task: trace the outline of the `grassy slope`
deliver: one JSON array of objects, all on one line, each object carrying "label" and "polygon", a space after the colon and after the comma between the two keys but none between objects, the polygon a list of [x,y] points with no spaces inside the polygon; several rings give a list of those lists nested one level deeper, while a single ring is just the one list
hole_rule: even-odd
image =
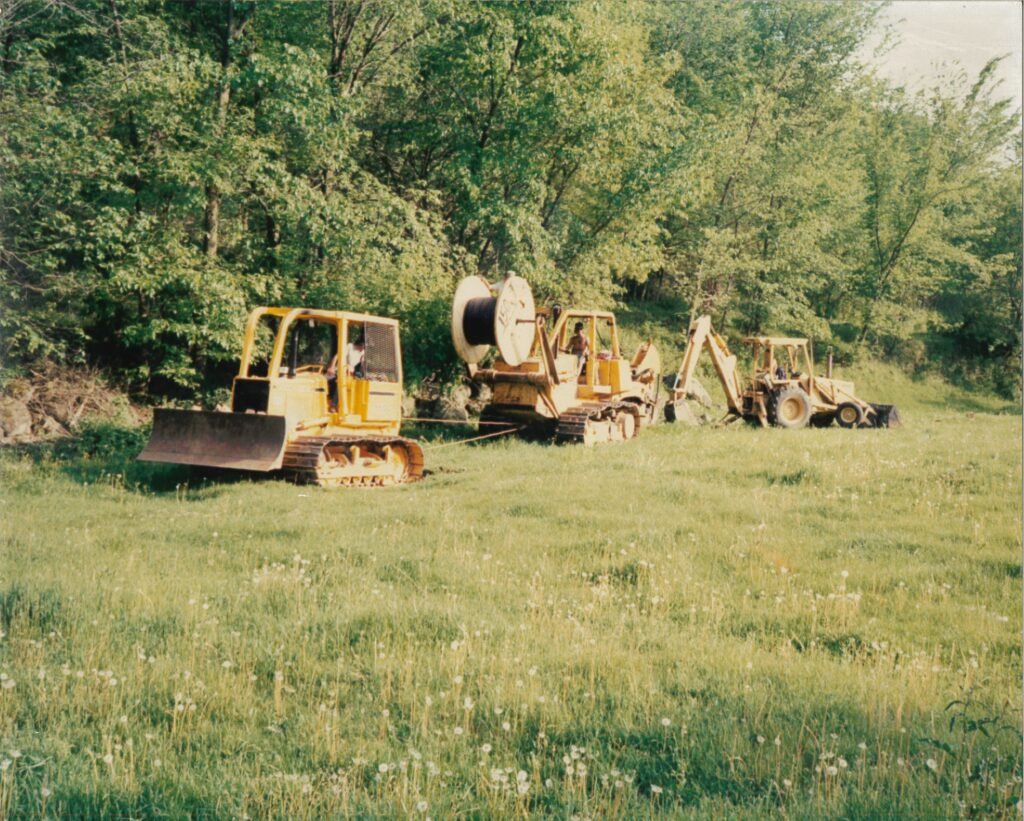
[{"label": "grassy slope", "polygon": [[434,475],[419,485],[383,491],[321,492],[272,481],[175,488],[181,473],[119,462],[132,442],[104,457],[43,462],[6,455],[1,461],[3,526],[0,670],[16,685],[0,690],[0,756],[13,762],[0,776],[0,814],[96,813],[321,816],[337,812],[417,815],[422,800],[429,815],[606,814],[766,815],[953,816],[972,807],[989,816],[1015,816],[1021,766],[1020,416],[955,413],[935,407],[948,393],[930,382],[922,389],[879,367],[860,380],[902,404],[907,426],[895,431],[688,429],[659,426],[632,443],[589,450],[508,442],[427,451]]}]

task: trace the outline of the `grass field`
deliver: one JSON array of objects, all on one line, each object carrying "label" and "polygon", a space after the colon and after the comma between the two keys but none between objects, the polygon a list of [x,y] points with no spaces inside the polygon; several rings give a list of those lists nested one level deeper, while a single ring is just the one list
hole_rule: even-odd
[{"label": "grass field", "polygon": [[187,485],[179,470],[131,464],[140,434],[101,427],[74,444],[2,455],[2,551],[0,555],[0,817],[88,815],[312,818],[328,816],[489,817],[1018,817],[1021,788],[1021,418],[1001,403],[907,381],[878,368],[872,398],[902,402],[906,426],[894,431],[651,428],[638,441],[589,450],[505,441],[427,450],[432,475],[417,485],[379,491],[326,492],[273,481]]}]

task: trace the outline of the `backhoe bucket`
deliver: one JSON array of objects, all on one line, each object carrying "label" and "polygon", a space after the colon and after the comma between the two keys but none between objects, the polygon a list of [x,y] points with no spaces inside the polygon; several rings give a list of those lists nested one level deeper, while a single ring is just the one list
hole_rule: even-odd
[{"label": "backhoe bucket", "polygon": [[151,437],[138,459],[144,461],[266,472],[280,468],[287,439],[286,417],[273,415],[164,409],[155,409]]}]

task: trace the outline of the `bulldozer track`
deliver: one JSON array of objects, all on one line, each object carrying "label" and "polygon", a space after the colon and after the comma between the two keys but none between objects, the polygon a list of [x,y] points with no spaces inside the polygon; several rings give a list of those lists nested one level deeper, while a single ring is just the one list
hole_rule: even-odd
[{"label": "bulldozer track", "polygon": [[633,438],[639,434],[643,415],[640,408],[633,402],[620,402],[591,407],[578,406],[569,409],[561,414],[558,420],[555,437],[558,443],[579,443],[590,445],[627,438],[617,422],[621,414],[627,413],[632,415],[634,419],[632,429],[628,438]]},{"label": "bulldozer track", "polygon": [[416,481],[422,477],[424,464],[422,449],[417,442],[403,437],[375,435],[365,436],[352,435],[348,436],[313,436],[296,439],[287,445],[280,470],[298,483],[315,484],[324,487],[347,486],[383,486]]}]

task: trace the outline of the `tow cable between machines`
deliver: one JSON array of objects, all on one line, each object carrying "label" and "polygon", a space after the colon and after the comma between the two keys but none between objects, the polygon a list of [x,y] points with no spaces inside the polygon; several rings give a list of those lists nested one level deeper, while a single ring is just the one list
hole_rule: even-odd
[{"label": "tow cable between machines", "polygon": [[[507,427],[503,430],[451,442],[436,444],[422,444],[421,447],[425,450],[434,450],[450,446],[464,444],[505,435],[520,431],[525,426]],[[403,422],[417,422],[445,424],[470,425],[469,421],[411,417],[403,418]],[[491,421],[477,421],[478,426],[507,426],[507,422]]]}]

